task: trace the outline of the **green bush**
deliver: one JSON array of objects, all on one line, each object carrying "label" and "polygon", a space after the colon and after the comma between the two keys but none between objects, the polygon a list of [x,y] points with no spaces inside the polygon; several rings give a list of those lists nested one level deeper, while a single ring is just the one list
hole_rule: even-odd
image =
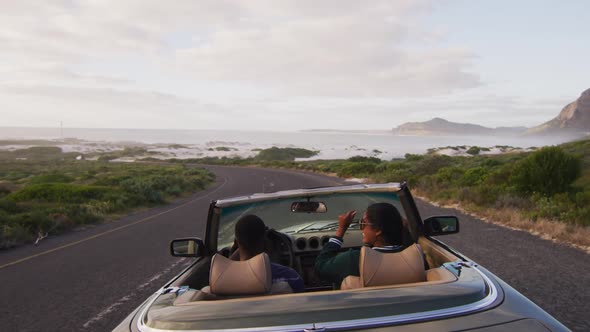
[{"label": "green bush", "polygon": [[102,216],[95,214],[94,215],[87,205],[68,205],[65,209],[65,214],[69,219],[74,220],[76,225],[82,225],[93,224],[98,222],[102,220]]},{"label": "green bush", "polygon": [[570,186],[581,174],[581,162],[580,158],[565,152],[560,147],[545,147],[532,153],[527,157],[516,165],[513,172],[510,180],[514,185],[517,191],[526,194],[539,193],[546,196],[552,196],[557,193],[569,191]]},{"label": "green bush", "polygon": [[36,201],[49,202],[72,203],[80,203],[89,200],[100,199],[112,189],[107,187],[56,183],[48,183],[44,184],[36,184],[27,186],[24,188],[7,196],[7,198],[17,201]]},{"label": "green bush", "polygon": [[3,174],[2,178],[9,181],[18,181],[18,180],[26,178],[30,176],[30,174],[26,172],[22,171],[14,170],[16,171],[10,171],[5,174]]},{"label": "green bush", "polygon": [[417,175],[421,176],[426,175],[434,174],[441,168],[445,167],[450,166],[454,163],[452,157],[444,155],[429,155],[419,160],[415,164],[414,169]]},{"label": "green bush", "polygon": [[405,155],[405,159],[410,162],[414,162],[419,161],[425,158],[425,156],[424,155],[414,154],[406,153]]},{"label": "green bush", "polygon": [[16,213],[21,212],[21,210],[14,200],[4,198],[0,198],[0,211],[4,211],[8,213]]},{"label": "green bush", "polygon": [[417,180],[417,178],[409,166],[403,163],[393,162],[388,165],[384,171],[378,174],[373,174],[372,177],[375,180],[379,182],[397,182],[406,181],[413,185]]},{"label": "green bush", "polygon": [[376,164],[372,162],[348,162],[341,168],[337,174],[341,177],[363,177],[375,172]]},{"label": "green bush", "polygon": [[501,165],[503,164],[498,160],[494,158],[490,158],[482,157],[484,158],[481,163],[481,166],[490,168]]},{"label": "green bush", "polygon": [[466,171],[463,175],[460,180],[460,183],[465,186],[473,186],[478,185],[484,182],[488,174],[488,170],[486,168],[482,167],[478,167],[474,168],[471,168]]},{"label": "green bush", "polygon": [[286,148],[270,147],[272,148],[265,149],[259,152],[255,159],[258,160],[293,160],[296,158],[308,158],[318,154],[318,151],[313,151],[305,149],[297,148]]},{"label": "green bush", "polygon": [[468,154],[473,155],[477,155],[479,154],[481,150],[480,148],[476,146],[473,146],[469,148],[466,152]]},{"label": "green bush", "polygon": [[494,206],[498,200],[499,197],[504,193],[501,187],[494,187],[476,186],[474,187],[463,187],[458,196],[459,200],[467,202],[473,203],[480,206]]},{"label": "green bush", "polygon": [[48,156],[62,155],[62,150],[60,147],[50,146],[36,146],[28,148],[13,151],[14,155],[21,157],[27,157]]},{"label": "green bush", "polygon": [[1,198],[9,194],[10,194],[11,190],[8,188],[0,184],[0,198]]},{"label": "green bush", "polygon": [[440,168],[434,176],[434,180],[439,184],[449,185],[457,183],[463,176],[465,172],[462,168],[454,166],[449,167],[444,167]]},{"label": "green bush", "polygon": [[182,195],[204,187],[214,180],[214,175],[203,168],[190,168],[180,165],[171,167],[159,165],[103,163],[97,162],[77,162],[60,159],[39,162],[19,161],[0,162],[0,180],[3,188],[7,188],[13,192],[5,192],[0,199],[0,247],[7,247],[34,240],[39,231],[55,234],[80,225],[91,224],[138,206],[146,206],[162,202],[168,197]]},{"label": "green bush", "polygon": [[164,200],[162,193],[160,191],[161,187],[156,179],[131,178],[121,182],[120,186],[124,189],[123,190],[138,197],[137,202],[139,204],[143,202],[152,203],[162,203]]},{"label": "green bush", "polygon": [[367,162],[374,163],[378,164],[381,163],[381,159],[374,157],[356,156],[355,156],[348,158],[349,163],[350,162]]},{"label": "green bush", "polygon": [[9,225],[0,223],[0,249],[13,247],[17,245],[32,241],[33,237],[29,230],[25,228],[21,225]]},{"label": "green bush", "polygon": [[59,173],[54,173],[50,174],[46,174],[33,177],[29,182],[31,184],[52,183],[69,183],[74,181],[74,178],[71,177],[65,174]]},{"label": "green bush", "polygon": [[53,222],[52,218],[44,211],[40,210],[36,210],[34,211],[30,211],[14,215],[10,218],[10,225],[19,225],[23,228],[28,230],[32,234],[37,234],[37,232],[42,232],[47,231],[52,228]]}]

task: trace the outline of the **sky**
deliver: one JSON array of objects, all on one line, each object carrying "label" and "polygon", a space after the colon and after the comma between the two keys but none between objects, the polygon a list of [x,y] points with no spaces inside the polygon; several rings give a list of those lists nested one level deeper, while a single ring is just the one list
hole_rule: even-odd
[{"label": "sky", "polygon": [[388,130],[406,122],[429,120],[437,116],[451,121],[489,126],[534,126],[554,118],[565,105],[590,87],[590,44],[588,40],[590,1],[419,0],[373,1],[334,0],[168,1],[152,0],[89,0],[23,1],[0,0],[0,126],[53,127],[103,128],[214,129],[291,131],[305,129]]}]

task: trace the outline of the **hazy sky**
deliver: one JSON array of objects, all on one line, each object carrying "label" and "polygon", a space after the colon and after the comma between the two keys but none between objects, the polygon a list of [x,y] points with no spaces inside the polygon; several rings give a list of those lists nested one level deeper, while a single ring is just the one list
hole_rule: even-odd
[{"label": "hazy sky", "polygon": [[590,86],[589,1],[534,1],[404,0],[368,1],[334,0],[197,1],[97,0],[28,1],[0,0],[0,126],[56,127],[61,120],[68,127],[296,130],[316,128],[355,129],[389,129],[407,121],[424,121],[434,117],[489,126],[533,126],[549,120]]}]

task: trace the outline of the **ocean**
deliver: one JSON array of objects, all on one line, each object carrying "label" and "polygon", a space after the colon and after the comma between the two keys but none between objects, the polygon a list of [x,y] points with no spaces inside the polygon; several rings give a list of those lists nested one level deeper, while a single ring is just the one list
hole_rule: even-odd
[{"label": "ocean", "polygon": [[[310,159],[339,159],[358,155],[373,156],[386,160],[403,157],[406,153],[419,154],[426,153],[429,148],[452,146],[469,146],[492,147],[499,145],[505,145],[523,148],[560,144],[569,139],[561,137],[479,136],[397,136],[384,131],[371,133],[350,132],[288,131],[187,130],[153,129],[43,128],[30,128],[0,127],[0,139],[15,139],[24,140],[37,139],[56,140],[56,145],[61,145],[63,150],[86,152],[90,150],[110,150],[122,148],[127,144],[144,144],[151,149],[180,158],[211,156],[245,157],[255,155],[255,149],[262,149],[272,147],[294,147],[320,151],[318,155]],[[88,142],[77,144],[66,143],[65,138],[74,138]],[[186,147],[181,149],[167,147],[173,144],[180,144]],[[228,147],[230,151],[217,151],[214,147]]]}]

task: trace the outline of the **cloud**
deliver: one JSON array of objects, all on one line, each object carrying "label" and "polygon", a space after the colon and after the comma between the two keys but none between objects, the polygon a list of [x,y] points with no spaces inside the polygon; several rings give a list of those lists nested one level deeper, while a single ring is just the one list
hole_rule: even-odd
[{"label": "cloud", "polygon": [[205,35],[196,45],[176,51],[176,58],[181,70],[189,70],[200,77],[215,80],[237,80],[260,86],[272,87],[276,91],[289,95],[312,96],[380,97],[425,96],[449,93],[456,90],[476,87],[481,84],[480,77],[468,70],[475,55],[467,50],[432,47],[426,44],[411,48],[406,45],[407,41],[419,42],[425,33],[412,23],[417,14],[412,11],[414,1],[405,1],[406,6],[388,6],[388,2],[372,2],[363,6],[344,6],[333,12],[314,8],[315,15],[309,15],[310,8],[283,12],[278,19],[271,20],[257,12],[248,12],[246,17],[249,24],[223,26]]},{"label": "cloud", "polygon": [[419,42],[427,33],[416,24],[415,19],[431,10],[429,1],[414,0],[365,2],[348,0],[319,2],[315,1],[175,1],[173,5],[163,1],[61,1],[38,5],[25,2],[7,3],[0,16],[0,39],[4,56],[16,62],[63,65],[84,63],[126,55],[147,57],[165,66],[176,66],[179,72],[190,72],[195,79],[236,81],[289,95],[342,96],[361,97],[381,96],[434,95],[481,85],[478,75],[470,72],[469,67],[474,55],[466,50],[433,47],[425,43],[415,50],[405,47],[406,41]]},{"label": "cloud", "polygon": [[150,91],[142,91],[124,90],[102,87],[74,87],[54,85],[34,85],[8,86],[0,84],[0,98],[1,102],[0,115],[3,119],[3,125],[16,126],[43,126],[52,125],[62,120],[70,127],[146,128],[156,128],[164,126],[166,128],[211,128],[220,123],[233,113],[222,106],[198,102],[198,100],[183,98],[173,95]]},{"label": "cloud", "polygon": [[[503,124],[497,113],[517,111],[531,124],[538,101],[517,100],[513,97],[481,94],[487,85],[473,68],[479,56],[463,45],[449,45],[444,34],[422,23],[433,10],[433,1],[423,0],[373,1],[334,0],[324,1],[227,1],[223,0],[166,2],[153,0],[64,1],[47,2],[13,1],[3,3],[0,13],[0,114],[11,124],[51,121],[57,117],[93,126],[120,127],[250,128],[254,129],[331,127],[346,128],[389,128],[406,121],[419,121],[444,114],[478,123],[482,115]],[[548,110],[550,106],[544,104],[539,109]],[[477,91],[465,96],[464,91]]]}]

